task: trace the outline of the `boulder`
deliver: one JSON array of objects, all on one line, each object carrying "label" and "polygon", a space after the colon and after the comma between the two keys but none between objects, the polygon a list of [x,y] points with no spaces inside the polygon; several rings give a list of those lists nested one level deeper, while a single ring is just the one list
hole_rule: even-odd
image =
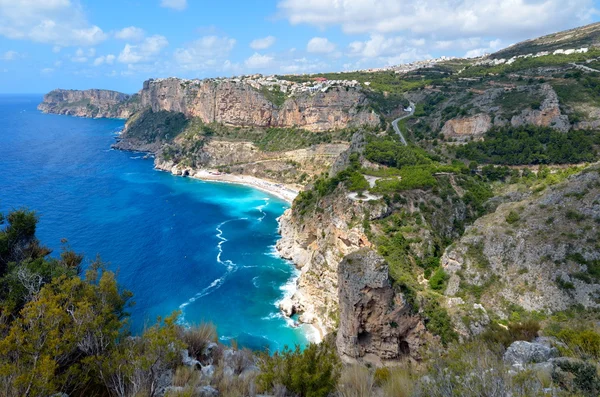
[{"label": "boulder", "polygon": [[515,341],[509,346],[504,355],[504,361],[508,364],[514,366],[520,366],[533,363],[543,363],[558,355],[557,349],[541,343],[535,343],[524,341]]}]

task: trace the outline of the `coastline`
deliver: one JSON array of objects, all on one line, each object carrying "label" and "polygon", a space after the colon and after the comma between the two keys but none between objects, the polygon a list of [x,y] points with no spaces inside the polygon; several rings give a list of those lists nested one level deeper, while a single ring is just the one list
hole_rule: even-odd
[{"label": "coastline", "polygon": [[[268,193],[282,199],[291,205],[300,191],[294,185],[282,184],[251,176],[244,175],[224,174],[215,170],[203,169],[197,170],[189,168],[182,168],[170,162],[157,162],[156,159],[154,168],[157,170],[168,172],[176,176],[188,177],[204,181],[245,185]],[[296,269],[297,273],[283,286],[284,295],[275,304],[280,314],[285,317],[289,327],[294,323],[293,319],[283,308],[287,302],[291,303],[293,297],[298,295],[299,289],[299,285],[298,281],[301,274],[301,269],[298,264],[290,258],[286,258],[276,244],[275,251],[277,256],[287,262]],[[325,336],[324,328],[319,321],[313,322],[304,322],[300,320],[296,327],[302,328],[307,341],[311,343],[321,343]],[[281,221],[285,214],[284,212],[277,220],[279,225],[279,232],[282,233]]]},{"label": "coastline", "polygon": [[180,168],[179,166],[169,162],[159,162],[155,160],[155,164],[154,168],[158,170],[169,172],[174,175],[188,177],[204,181],[238,184],[255,188],[271,194],[291,204],[299,193],[299,189],[293,185],[278,183],[252,176],[220,173],[216,170],[206,169],[201,169],[197,170],[189,168]]}]

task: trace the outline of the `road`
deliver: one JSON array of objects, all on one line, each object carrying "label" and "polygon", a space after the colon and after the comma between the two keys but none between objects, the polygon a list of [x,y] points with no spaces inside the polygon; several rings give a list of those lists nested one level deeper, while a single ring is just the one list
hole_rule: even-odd
[{"label": "road", "polygon": [[575,63],[571,63],[571,65],[577,68],[585,71],[594,72],[600,72],[600,70],[597,70],[584,65],[580,65]]},{"label": "road", "polygon": [[403,145],[407,146],[407,142],[404,137],[398,126],[398,122],[404,119],[413,115],[415,110],[415,104],[411,102],[410,103],[411,112],[408,114],[396,119],[392,121],[392,125],[395,131],[399,136]]}]

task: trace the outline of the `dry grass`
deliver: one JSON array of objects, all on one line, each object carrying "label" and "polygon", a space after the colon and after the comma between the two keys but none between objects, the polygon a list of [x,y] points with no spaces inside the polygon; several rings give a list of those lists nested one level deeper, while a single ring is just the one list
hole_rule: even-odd
[{"label": "dry grass", "polygon": [[339,380],[337,389],[340,397],[368,397],[372,396],[374,388],[374,379],[373,375],[369,369],[361,365],[352,365],[343,369]]},{"label": "dry grass", "polygon": [[190,386],[195,387],[200,385],[201,381],[201,373],[193,368],[189,367],[181,366],[176,369],[172,382],[173,386],[183,387]]},{"label": "dry grass", "polygon": [[391,368],[389,377],[382,387],[385,397],[407,397],[412,395],[415,386],[415,382],[410,370],[402,367]]},{"label": "dry grass", "polygon": [[190,356],[200,360],[205,349],[210,342],[217,342],[217,334],[216,327],[211,323],[204,323],[199,325],[183,330],[182,338],[186,345],[187,345]]}]

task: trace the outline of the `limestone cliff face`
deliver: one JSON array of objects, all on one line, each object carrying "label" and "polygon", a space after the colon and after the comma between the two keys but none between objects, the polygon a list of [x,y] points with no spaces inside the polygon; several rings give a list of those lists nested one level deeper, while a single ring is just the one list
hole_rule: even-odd
[{"label": "limestone cliff face", "polygon": [[65,90],[57,89],[45,95],[42,103],[38,105],[38,109],[45,113],[51,113],[69,115],[81,117],[102,118],[127,118],[140,109],[139,103],[139,99],[137,95],[132,96],[114,91],[93,89],[80,91],[81,90]]},{"label": "limestone cliff face", "polygon": [[362,248],[372,247],[362,227],[362,219],[375,219],[382,216],[387,210],[387,206],[378,202],[362,202],[349,199],[347,192],[340,186],[335,192],[323,198],[319,204],[319,208],[310,214],[301,215],[296,213],[291,209],[286,211],[280,219],[280,232],[282,237],[277,244],[277,248],[283,257],[292,260],[301,272],[297,282],[298,290],[291,299],[282,303],[282,310],[287,314],[299,313],[301,322],[314,324],[325,335],[337,327],[339,320],[338,291],[338,265],[345,256]]},{"label": "limestone cliff face", "polygon": [[442,134],[448,138],[455,138],[461,140],[473,137],[480,137],[492,127],[490,115],[481,113],[471,117],[452,119],[447,121],[442,129]]},{"label": "limestone cliff face", "polygon": [[206,123],[216,122],[231,126],[260,127],[290,127],[294,126],[313,131],[323,131],[362,125],[375,126],[380,124],[379,116],[367,109],[368,99],[359,89],[332,88],[326,92],[304,93],[288,97],[281,106],[277,106],[267,99],[264,94],[248,84],[231,80],[200,80],[190,81],[170,78],[146,81],[140,94],[142,106],[151,108],[156,112],[162,110],[184,113],[188,117],[197,117]]},{"label": "limestone cliff face", "polygon": [[412,309],[400,292],[393,289],[389,278],[387,265],[382,257],[371,250],[363,249],[346,256],[338,266],[338,290],[340,314],[340,322],[336,342],[337,348],[343,360],[349,362],[360,360],[380,364],[379,360],[395,360],[409,356],[417,357],[419,348],[425,341],[426,330],[420,316],[412,313]]},{"label": "limestone cliff face", "polygon": [[[174,155],[167,159],[164,153],[159,151],[155,161],[156,168],[178,174],[194,175],[199,169],[206,169],[225,168],[233,174],[249,175],[278,182],[292,184],[298,183],[303,175],[311,177],[328,170],[340,155],[348,149],[348,144],[321,144],[301,149],[287,151],[269,152],[261,151],[254,143],[245,141],[209,140],[197,151],[193,151],[194,142],[184,143],[182,139],[177,139],[176,144],[184,145],[185,158],[180,158]],[[181,146],[169,146],[177,148]]]},{"label": "limestone cliff face", "polygon": [[513,126],[532,125],[550,127],[565,132],[571,128],[569,121],[568,116],[561,114],[559,103],[559,99],[553,88],[548,84],[542,84],[540,90],[543,100],[540,109],[532,109],[528,108],[523,110],[520,114],[516,115],[511,118],[511,125]]},{"label": "limestone cliff face", "polygon": [[544,191],[516,201],[501,204],[496,211],[477,220],[457,243],[450,246],[443,255],[442,264],[450,276],[446,293],[453,306],[472,305],[475,301],[502,318],[507,318],[516,306],[528,311],[555,312],[577,305],[589,308],[600,308],[600,253],[598,246],[600,238],[600,175],[598,165],[569,178],[565,181]]}]

